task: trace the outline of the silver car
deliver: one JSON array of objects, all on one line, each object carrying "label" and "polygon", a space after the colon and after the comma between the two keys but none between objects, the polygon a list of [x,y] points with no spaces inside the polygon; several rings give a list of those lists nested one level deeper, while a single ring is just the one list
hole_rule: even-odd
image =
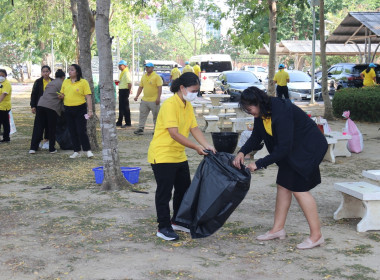
[{"label": "silver car", "polygon": [[[293,70],[289,71],[287,71],[289,74],[289,83],[287,84],[289,93],[289,98],[295,100],[299,101],[304,100],[310,100],[311,98],[311,77],[305,73],[301,71]],[[314,98],[317,100],[320,99],[322,90],[320,85],[318,83],[314,82],[314,90],[315,94]]]}]

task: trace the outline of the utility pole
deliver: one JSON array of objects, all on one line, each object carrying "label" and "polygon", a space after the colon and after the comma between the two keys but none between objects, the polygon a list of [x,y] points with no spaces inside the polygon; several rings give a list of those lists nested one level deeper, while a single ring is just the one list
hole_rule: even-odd
[{"label": "utility pole", "polygon": [[318,5],[319,7],[319,0],[309,0],[310,5],[312,6],[313,26],[312,48],[312,67],[311,72],[312,70],[311,81],[311,97],[309,105],[310,104],[315,104],[315,98],[314,100],[315,94],[315,50],[315,36],[316,38],[315,29],[315,6]]}]

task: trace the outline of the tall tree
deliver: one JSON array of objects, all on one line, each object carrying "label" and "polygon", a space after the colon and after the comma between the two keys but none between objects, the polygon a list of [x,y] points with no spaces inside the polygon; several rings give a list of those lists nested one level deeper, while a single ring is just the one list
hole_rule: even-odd
[{"label": "tall tree", "polygon": [[322,95],[325,107],[324,116],[324,118],[328,120],[332,120],[333,119],[333,115],[332,104],[329,95],[327,81],[327,68],[326,51],[325,34],[325,30],[324,7],[324,0],[320,0],[320,4],[319,9],[320,7],[319,16],[320,26],[319,30],[320,40],[320,56],[322,67]]},{"label": "tall tree", "polygon": [[114,94],[113,81],[113,67],[111,47],[112,41],[109,31],[110,0],[97,0],[96,27],[96,33],[99,61],[99,68],[103,70],[100,71],[99,84],[101,101],[100,120],[100,125],[102,133],[102,147],[104,174],[104,179],[102,185],[102,190],[118,190],[122,186],[128,184],[121,173],[118,148],[117,134],[115,120],[115,106],[116,102]]},{"label": "tall tree", "polygon": [[[77,28],[79,40],[79,64],[81,67],[83,73],[83,77],[89,82],[92,93],[94,93],[94,89],[92,73],[91,58],[91,40],[92,34],[95,29],[95,24],[94,13],[90,9],[88,0],[71,0],[71,4],[77,6],[71,8],[73,15],[73,20],[75,24],[75,17],[77,20]],[[96,128],[98,120],[95,113],[95,103],[94,94],[91,95],[92,101],[92,109],[94,113],[94,117],[89,119],[87,128],[89,137],[90,143],[92,150],[96,150],[99,148],[96,135]],[[77,11],[77,14],[74,14],[74,11]]]},{"label": "tall tree", "polygon": [[275,74],[276,54],[276,49],[277,29],[277,25],[276,21],[277,17],[277,0],[266,0],[269,2],[267,2],[269,9],[269,19],[270,41],[269,63],[268,68],[269,69],[268,76],[268,91],[269,95],[275,96],[275,84],[273,79]]}]

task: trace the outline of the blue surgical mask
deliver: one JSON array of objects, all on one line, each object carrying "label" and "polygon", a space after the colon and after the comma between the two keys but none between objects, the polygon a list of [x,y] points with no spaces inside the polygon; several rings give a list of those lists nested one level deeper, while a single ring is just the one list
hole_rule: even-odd
[{"label": "blue surgical mask", "polygon": [[0,76],[0,83],[4,82],[6,78],[2,76]]}]

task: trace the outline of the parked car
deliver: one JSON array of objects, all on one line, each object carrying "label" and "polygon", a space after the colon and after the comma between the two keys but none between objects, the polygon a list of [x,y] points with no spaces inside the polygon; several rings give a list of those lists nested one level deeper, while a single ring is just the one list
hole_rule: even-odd
[{"label": "parked car", "polygon": [[[310,100],[311,98],[311,77],[305,73],[301,71],[295,70],[286,71],[289,73],[289,80],[290,80],[288,84],[289,98],[292,99],[300,101],[303,100]],[[315,94],[314,99],[318,100],[321,99],[321,87],[318,83],[314,82],[314,92]]]},{"label": "parked car", "polygon": [[201,55],[192,56],[189,61],[193,66],[197,61],[201,69],[200,80],[201,80],[200,91],[201,94],[213,91],[214,87],[214,83],[218,76],[224,71],[232,70],[232,60],[230,55],[224,54],[207,54]]},{"label": "parked car", "polygon": [[214,83],[214,93],[223,93],[231,95],[229,99],[224,101],[237,102],[241,99],[240,98],[241,92],[245,89],[249,87],[254,86],[264,91],[266,91],[265,87],[263,86],[261,82],[252,72],[246,71],[225,71],[217,77]]},{"label": "parked car", "polygon": [[267,79],[268,73],[266,68],[261,66],[251,65],[247,65],[249,66],[245,66],[241,67],[241,70],[245,71],[249,71],[256,75],[262,82]]},{"label": "parked car", "polygon": [[[360,76],[360,73],[366,69],[369,64],[340,63],[334,65],[328,69],[328,83],[329,87],[338,90],[342,88],[350,87],[354,87],[359,88],[363,86],[363,80]],[[380,83],[380,65],[376,64],[375,70],[377,78],[377,83]],[[322,76],[317,80],[320,85],[322,81]]]}]

